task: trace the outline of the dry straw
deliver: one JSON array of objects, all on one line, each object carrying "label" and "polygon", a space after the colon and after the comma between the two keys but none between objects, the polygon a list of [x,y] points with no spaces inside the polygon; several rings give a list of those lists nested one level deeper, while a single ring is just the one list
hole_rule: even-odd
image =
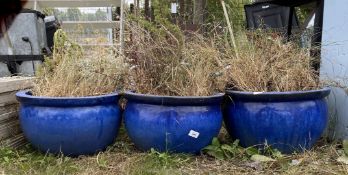
[{"label": "dry straw", "polygon": [[265,31],[255,31],[251,33],[248,33],[246,38],[239,39],[239,57],[234,56],[234,54],[227,51],[225,59],[227,67],[227,73],[229,80],[228,87],[235,90],[244,91],[264,92],[275,91],[281,92],[286,91],[301,91],[317,89],[319,88],[318,72],[313,67],[315,60],[309,55],[309,51],[299,47],[299,45],[293,42],[283,42],[285,41],[281,36],[274,33],[270,33]]},{"label": "dry straw", "polygon": [[[222,92],[227,88],[242,91],[255,91],[259,92],[280,91],[300,91],[316,89],[320,88],[317,73],[313,68],[314,61],[307,50],[301,48],[293,42],[284,42],[283,38],[278,35],[261,31],[240,35],[237,39],[239,57],[225,42],[224,35],[215,34],[209,37],[194,33],[184,33],[175,25],[164,23],[153,23],[142,20],[135,20],[131,18],[127,23],[132,33],[132,39],[127,43],[125,52],[127,58],[120,57],[115,50],[101,47],[83,52],[79,46],[69,40],[64,32],[58,31],[55,36],[55,46],[52,60],[48,58],[39,73],[35,88],[33,90],[35,95],[60,97],[67,96],[90,96],[110,93],[116,90],[134,90],[140,93],[148,94],[178,96],[207,96],[218,92]],[[123,61],[127,60],[128,65]]]},{"label": "dry straw", "polygon": [[239,55],[236,55],[234,50],[226,44],[220,44],[225,42],[224,35],[214,33],[214,37],[204,37],[195,33],[191,33],[184,35],[175,31],[171,31],[163,25],[157,25],[155,32],[144,28],[141,23],[130,23],[133,30],[134,38],[133,42],[128,49],[129,56],[133,63],[131,74],[134,90],[141,93],[163,95],[188,96],[201,96],[210,95],[217,92],[223,92],[225,88],[242,91],[266,92],[275,91],[281,92],[288,91],[303,91],[316,89],[320,88],[318,73],[313,67],[315,60],[309,55],[309,51],[300,47],[297,43],[291,42],[286,42],[282,36],[274,32],[260,31],[248,32],[240,33],[237,38],[238,49]]},{"label": "dry straw", "polygon": [[208,39],[196,33],[192,33],[185,35],[177,27],[160,24],[154,26],[143,21],[138,21],[127,24],[132,29],[133,37],[132,43],[128,45],[126,51],[130,60],[132,61],[131,78],[130,82],[133,83],[132,89],[140,93],[160,95],[179,96],[207,96],[215,93],[224,91],[225,83],[221,70],[223,67],[221,53],[215,45],[214,39]]},{"label": "dry straw", "polygon": [[52,58],[47,58],[38,73],[36,83],[33,90],[34,95],[41,96],[64,97],[92,96],[112,93],[119,89],[123,89],[124,83],[124,78],[128,70],[127,66],[123,61],[124,59],[117,55],[113,48],[108,48],[98,47],[87,51],[83,51],[82,48],[70,40],[62,30],[58,30],[55,35],[55,45]]}]

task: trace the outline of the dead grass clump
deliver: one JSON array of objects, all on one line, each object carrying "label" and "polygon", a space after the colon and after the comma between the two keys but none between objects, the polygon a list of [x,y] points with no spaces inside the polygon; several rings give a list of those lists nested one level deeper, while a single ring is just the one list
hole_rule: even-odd
[{"label": "dead grass clump", "polygon": [[308,50],[303,49],[293,42],[284,42],[284,39],[280,36],[273,33],[267,33],[258,31],[254,33],[248,34],[248,39],[242,39],[239,43],[239,57],[229,52],[226,53],[228,67],[227,71],[229,76],[229,83],[228,87],[235,90],[246,91],[263,92],[276,91],[280,92],[287,91],[301,91],[317,89],[319,88],[319,84],[318,73],[313,68],[313,59],[309,54]]},{"label": "dead grass clump", "polygon": [[35,96],[66,97],[89,96],[100,95],[110,93],[123,88],[125,75],[127,71],[127,67],[124,63],[122,57],[116,55],[113,49],[100,47],[88,50],[88,52],[83,52],[82,48],[73,42],[69,40],[67,36],[63,31],[59,30],[55,35],[55,45],[52,59],[48,58],[43,65],[38,73],[33,92]]},{"label": "dead grass clump", "polygon": [[189,36],[184,34],[177,26],[167,26],[164,24],[155,25],[145,21],[138,21],[129,23],[131,30],[132,28],[133,38],[132,43],[127,47],[128,56],[132,62],[131,77],[131,81],[133,85],[131,88],[139,93],[148,94],[176,96],[206,96],[211,95],[217,92],[222,92],[225,87],[224,79],[222,75],[221,68],[223,67],[221,54],[218,49],[211,40],[204,38],[200,35],[192,32]]}]

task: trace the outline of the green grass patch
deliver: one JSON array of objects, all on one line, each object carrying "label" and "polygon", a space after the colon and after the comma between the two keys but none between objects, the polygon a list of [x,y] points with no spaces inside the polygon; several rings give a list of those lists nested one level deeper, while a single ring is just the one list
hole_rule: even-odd
[{"label": "green grass patch", "polygon": [[0,163],[2,171],[6,174],[71,174],[78,171],[78,167],[72,163],[72,159],[71,158],[60,155],[44,154],[32,148],[29,144],[17,150],[8,148],[0,148]]}]

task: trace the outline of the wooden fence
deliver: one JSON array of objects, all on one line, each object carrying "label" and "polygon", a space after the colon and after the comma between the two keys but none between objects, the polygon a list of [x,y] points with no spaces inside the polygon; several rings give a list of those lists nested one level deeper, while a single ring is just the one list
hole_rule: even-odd
[{"label": "wooden fence", "polygon": [[0,78],[0,146],[18,147],[26,143],[25,139],[21,131],[19,122],[18,117],[18,108],[19,106],[15,96],[15,94],[18,90],[27,89],[32,87],[32,82],[33,78],[25,77],[8,77],[4,78]]}]

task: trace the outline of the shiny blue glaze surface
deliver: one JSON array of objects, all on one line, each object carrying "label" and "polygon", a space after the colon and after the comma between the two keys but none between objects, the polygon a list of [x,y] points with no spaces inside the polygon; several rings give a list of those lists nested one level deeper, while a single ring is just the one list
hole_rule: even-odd
[{"label": "shiny blue glaze surface", "polygon": [[119,129],[121,120],[121,113],[118,104],[119,94],[114,94],[92,97],[70,98],[60,98],[40,97],[32,96],[30,92],[26,91],[21,91],[16,94],[20,104],[20,121],[23,132],[29,142],[43,152],[48,152],[56,154],[61,153],[68,156],[76,156],[80,155],[93,154],[104,149],[108,146],[113,143]]},{"label": "shiny blue glaze surface", "polygon": [[[124,115],[125,124],[128,134],[131,139],[139,149],[146,151],[152,148],[162,152],[166,151],[180,153],[199,153],[201,149],[210,144],[213,137],[217,136],[220,130],[222,123],[222,117],[221,104],[224,93],[209,97],[176,97],[156,96],[137,94],[129,92],[125,96],[128,100]],[[190,136],[191,131],[191,135],[196,132],[200,134],[195,139],[195,136]]]},{"label": "shiny blue glaze surface", "polygon": [[301,151],[310,149],[317,140],[319,139],[325,128],[328,120],[328,113],[327,104],[324,98],[330,93],[330,89],[321,89],[323,90],[299,92],[287,92],[283,93],[279,92],[263,93],[252,93],[231,91],[227,91],[227,95],[231,97],[232,101],[229,99],[225,109],[224,119],[227,129],[232,138],[240,140],[240,144],[244,147],[259,145],[262,147],[266,143],[276,149],[284,153],[291,153],[295,151]]}]

